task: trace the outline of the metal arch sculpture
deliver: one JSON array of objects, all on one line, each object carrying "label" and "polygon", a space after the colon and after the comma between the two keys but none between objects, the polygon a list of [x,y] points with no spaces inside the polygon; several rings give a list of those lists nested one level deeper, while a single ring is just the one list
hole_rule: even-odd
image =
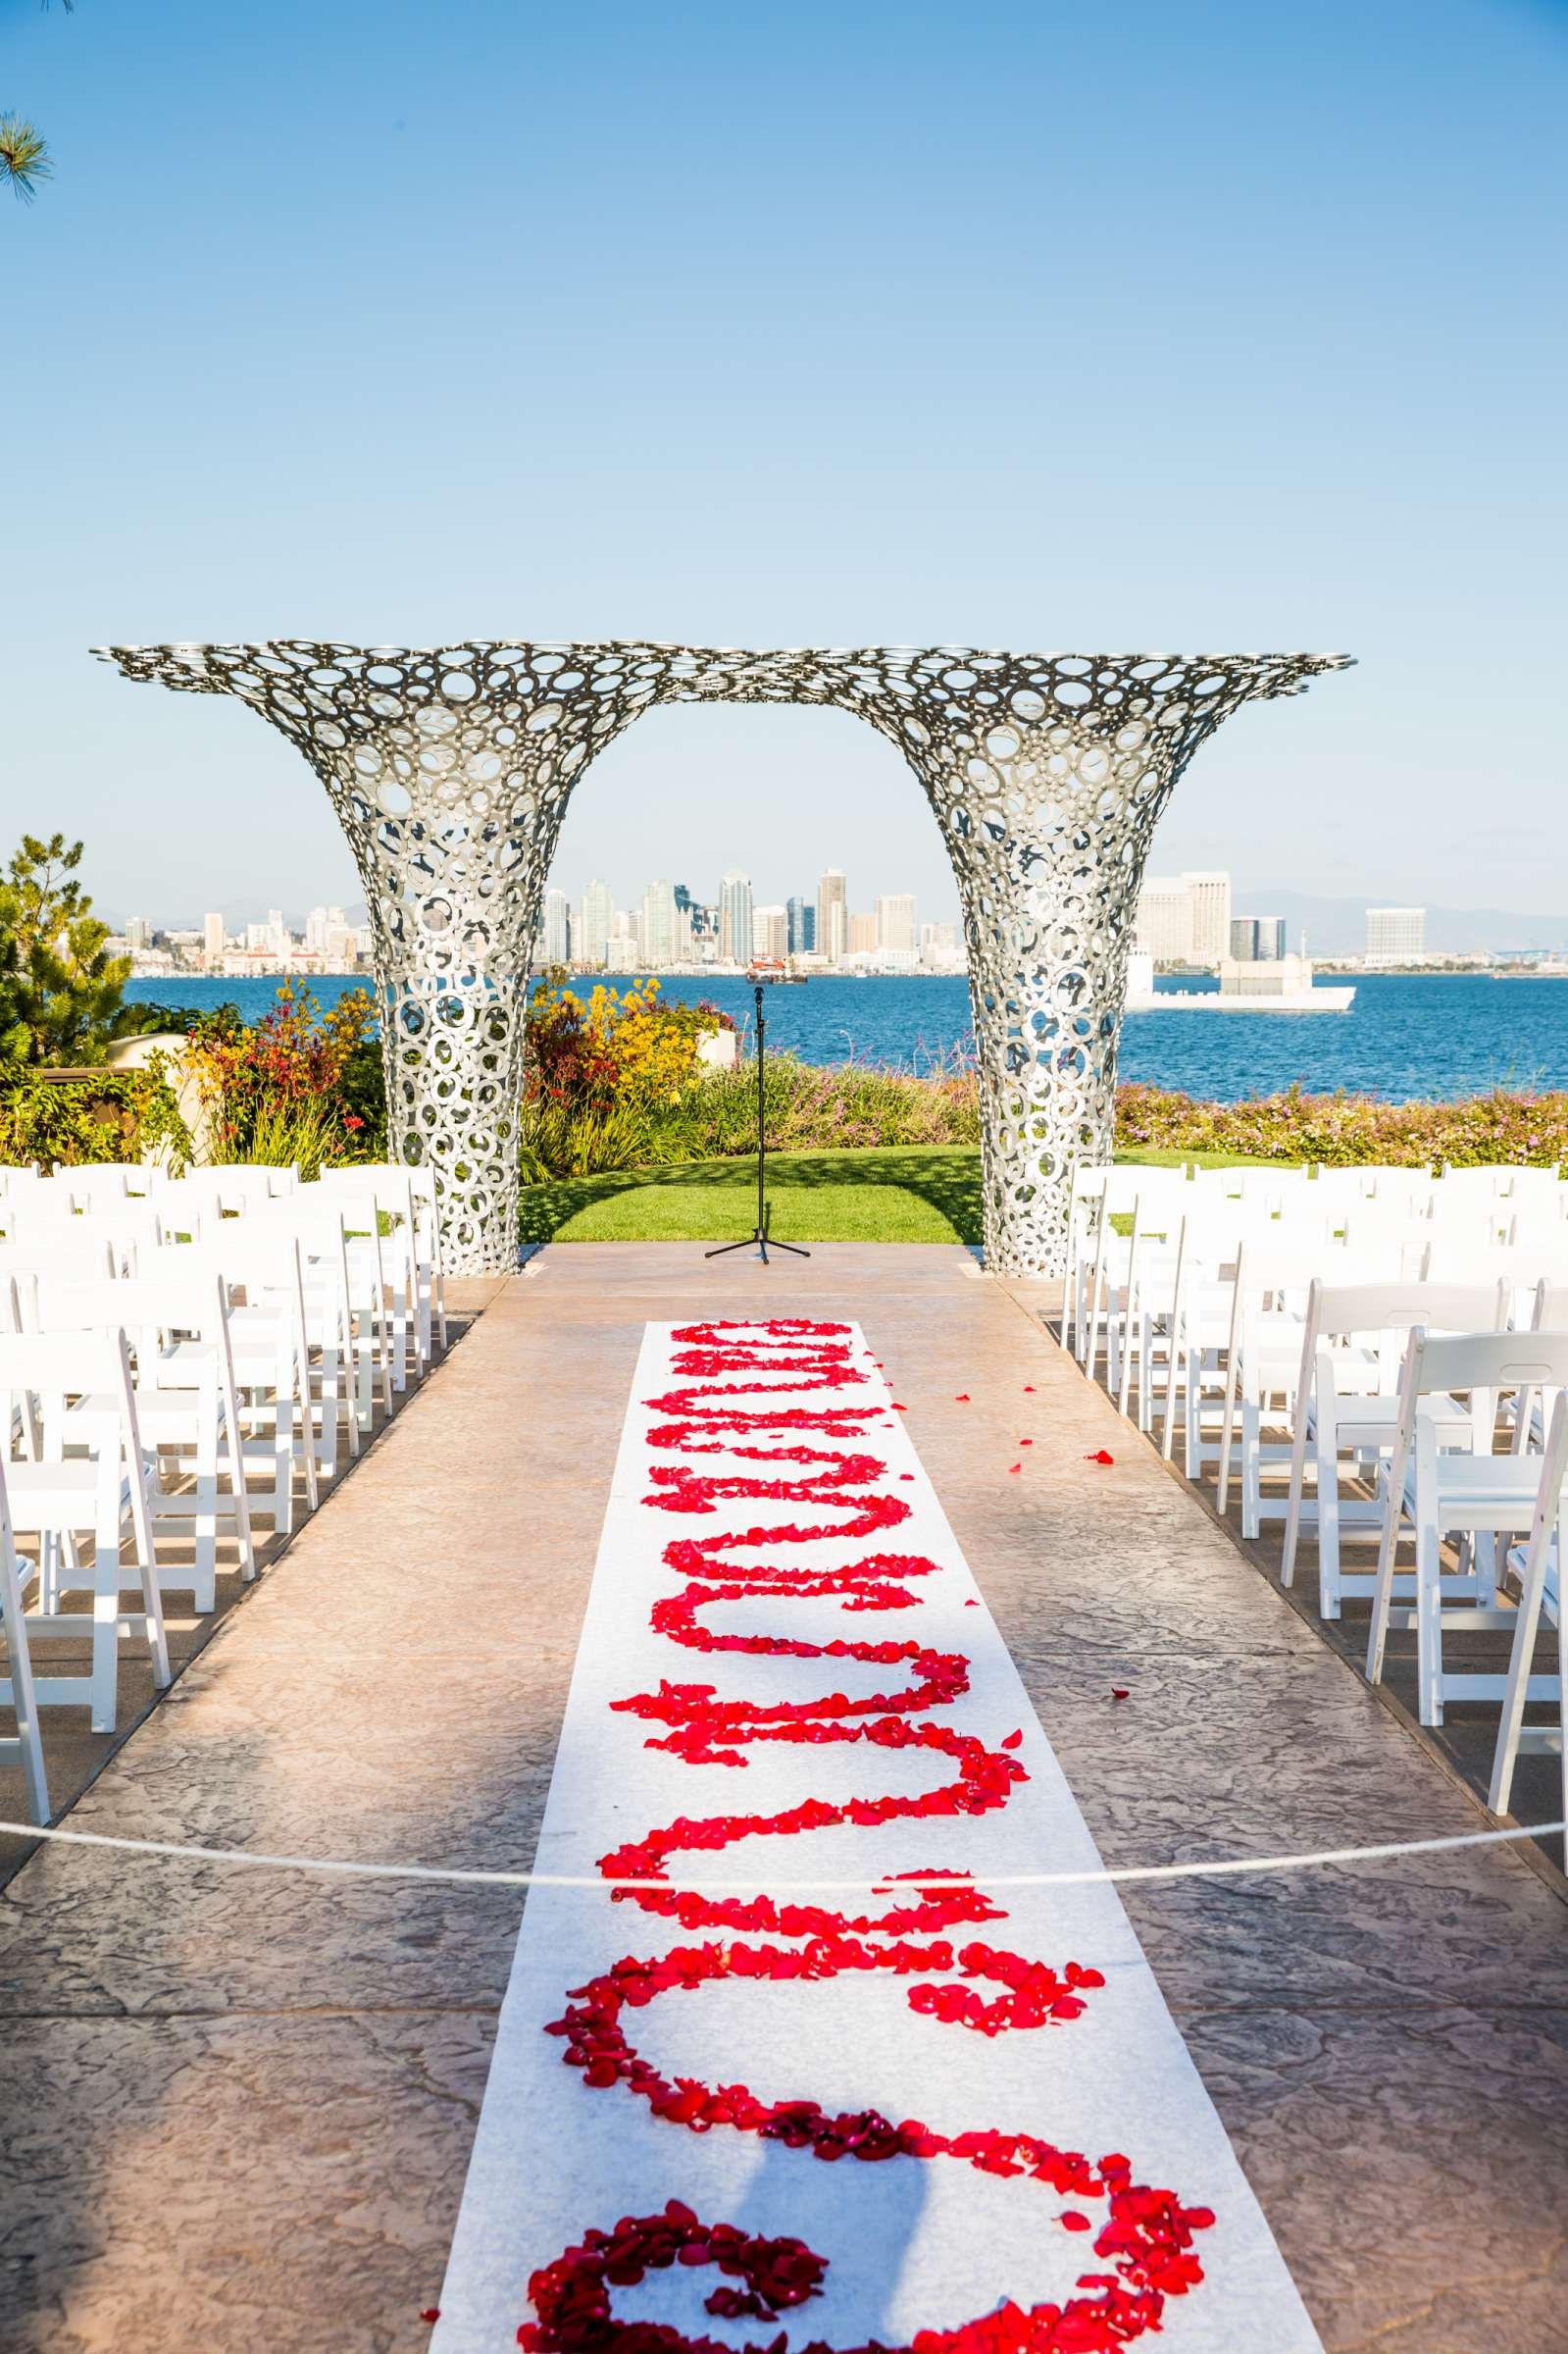
[{"label": "metal arch sculpture", "polygon": [[543,890],[569,795],[589,761],[650,706],[671,701],[821,702],[856,713],[898,746],[919,778],[941,830],[959,888],[968,946],[981,1090],[986,1264],[1004,1273],[1059,1272],[1074,1162],[1109,1151],[1117,1046],[1137,894],[1156,820],[1195,749],[1244,701],[1292,693],[1349,660],[1340,654],[1123,655],[1012,654],[960,647],[748,651],[642,643],[470,642],[424,651],[280,640],[265,643],[94,648],[130,679],[239,697],[295,742],[326,787],[354,852],[374,930],[390,1123],[397,1151],[434,1168],[450,1267],[480,1273],[516,1264],[518,1136],[528,969]]}]

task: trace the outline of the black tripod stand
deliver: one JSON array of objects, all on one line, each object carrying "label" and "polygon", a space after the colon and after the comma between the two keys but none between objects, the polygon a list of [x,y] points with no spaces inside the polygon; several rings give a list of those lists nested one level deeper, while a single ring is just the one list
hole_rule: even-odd
[{"label": "black tripod stand", "polygon": [[[757,1199],[756,1221],[752,1237],[706,1252],[704,1256],[709,1258],[755,1246],[764,1263],[768,1263],[770,1208],[765,1197],[765,1105],[764,1083],[765,1022],[763,1011],[764,987],[759,983],[755,988],[757,1050]],[[773,1248],[803,1256],[812,1255],[806,1249],[773,1240]]]}]

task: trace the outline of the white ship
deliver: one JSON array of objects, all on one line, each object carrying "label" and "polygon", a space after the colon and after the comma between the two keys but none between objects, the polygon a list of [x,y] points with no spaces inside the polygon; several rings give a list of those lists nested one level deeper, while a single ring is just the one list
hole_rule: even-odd
[{"label": "white ship", "polygon": [[1219,991],[1155,991],[1152,955],[1135,951],[1130,960],[1126,1009],[1129,1013],[1181,1011],[1275,1013],[1344,1013],[1350,1010],[1356,993],[1353,986],[1314,986],[1312,962],[1292,953],[1278,959],[1260,961],[1221,960]]}]

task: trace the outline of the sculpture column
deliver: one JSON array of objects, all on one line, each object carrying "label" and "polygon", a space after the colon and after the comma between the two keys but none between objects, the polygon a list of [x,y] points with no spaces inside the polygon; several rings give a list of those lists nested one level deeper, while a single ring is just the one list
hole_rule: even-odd
[{"label": "sculpture column", "polygon": [[447,1269],[462,1273],[507,1271],[518,1264],[518,1126],[529,969],[542,893],[571,787],[588,758],[619,733],[655,693],[659,667],[640,673],[629,649],[557,646],[460,645],[426,653],[280,640],[263,645],[106,649],[126,676],[189,691],[231,692],[287,736],[321,778],[347,835],[365,892],[372,926],[392,1156],[433,1170]]},{"label": "sculpture column", "polygon": [[967,649],[944,649],[853,666],[832,698],[859,711],[905,751],[938,819],[959,887],[968,947],[981,1097],[986,1266],[1002,1274],[1058,1275],[1062,1271],[1075,1164],[1111,1157],[1117,1053],[1138,890],[1156,820],[1192,753],[1244,700],[1299,691],[1313,674],[1342,666],[1345,656],[1105,657],[979,655]]}]

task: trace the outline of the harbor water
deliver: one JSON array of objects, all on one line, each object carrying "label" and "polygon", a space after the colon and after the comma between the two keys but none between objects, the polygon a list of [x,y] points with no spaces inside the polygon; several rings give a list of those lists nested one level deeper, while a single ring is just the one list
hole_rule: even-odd
[{"label": "harbor water", "polygon": [[[1452,1100],[1496,1088],[1525,1091],[1568,1088],[1568,980],[1500,979],[1468,975],[1361,976],[1348,1013],[1223,1013],[1191,1008],[1135,1013],[1124,1026],[1120,1076],[1229,1101],[1299,1084],[1314,1094],[1341,1089],[1391,1100]],[[769,1048],[820,1064],[858,1060],[926,1072],[966,1056],[972,1045],[968,983],[962,976],[817,977],[802,986],[773,986],[766,997]],[[198,1009],[233,1001],[247,1020],[260,1019],[277,997],[276,978],[233,980],[150,980],[131,984],[126,996]],[[750,1029],[753,999],[744,978],[665,976],[660,989],[671,999],[711,1002]],[[324,1003],[365,981],[329,976],[308,984]],[[1156,987],[1199,991],[1205,983],[1188,978]],[[604,975],[595,978],[624,989],[634,976]],[[581,978],[571,985],[585,995],[594,978]]]}]

